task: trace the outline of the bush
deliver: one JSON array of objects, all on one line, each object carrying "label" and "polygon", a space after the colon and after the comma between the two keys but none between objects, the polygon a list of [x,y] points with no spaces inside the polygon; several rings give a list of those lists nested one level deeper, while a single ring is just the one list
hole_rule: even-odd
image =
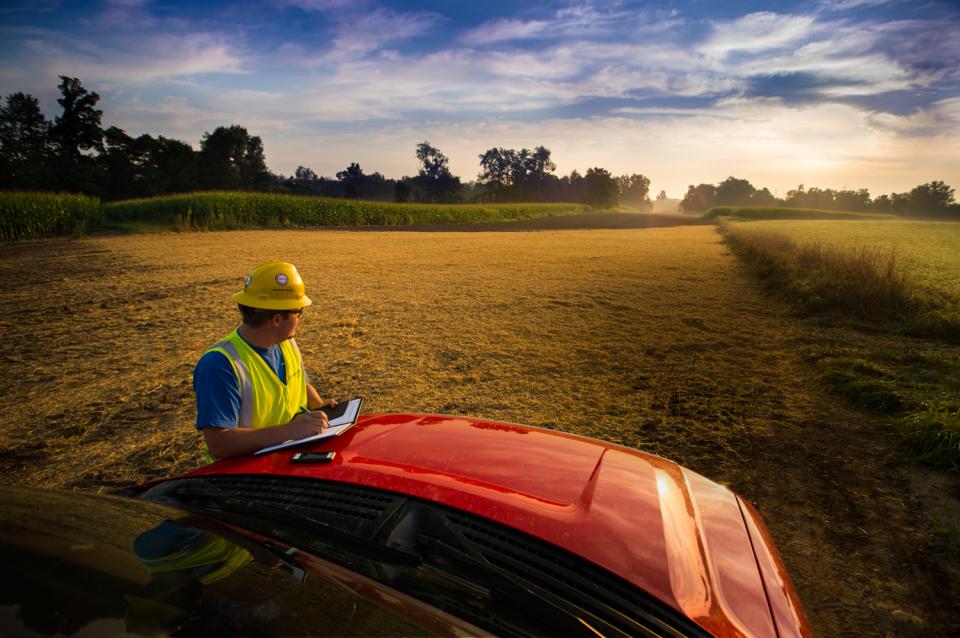
[{"label": "bush", "polygon": [[0,239],[9,240],[46,237],[60,235],[82,233],[102,220],[100,200],[96,198],[83,195],[79,195],[33,192],[0,192]]}]

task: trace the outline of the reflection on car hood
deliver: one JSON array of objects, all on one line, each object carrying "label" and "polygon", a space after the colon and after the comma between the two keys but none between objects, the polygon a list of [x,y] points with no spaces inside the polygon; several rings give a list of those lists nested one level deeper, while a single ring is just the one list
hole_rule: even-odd
[{"label": "reflection on car hood", "polygon": [[[583,437],[492,421],[437,415],[391,414],[363,416],[358,424],[338,438],[257,457],[224,460],[196,471],[193,476],[220,474],[267,474],[320,478],[385,489],[455,507],[513,527],[587,559],[630,582],[677,609],[716,635],[791,635],[784,625],[775,630],[773,616],[791,618],[797,627],[806,624],[783,566],[758,517],[728,489],[663,458]],[[295,450],[333,450],[338,454],[332,463],[302,465],[289,462]],[[753,543],[762,545],[755,555]]]}]

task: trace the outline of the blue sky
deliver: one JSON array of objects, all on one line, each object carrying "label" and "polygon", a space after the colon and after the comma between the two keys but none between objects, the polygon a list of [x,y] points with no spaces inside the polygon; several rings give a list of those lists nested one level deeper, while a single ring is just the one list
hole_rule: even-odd
[{"label": "blue sky", "polygon": [[239,124],[263,139],[268,163],[273,171],[290,175],[301,164],[329,177],[352,161],[392,178],[416,173],[415,145],[426,139],[448,156],[454,173],[469,181],[479,172],[478,155],[492,146],[550,148],[560,174],[600,165],[616,174],[642,173],[651,178],[653,190],[681,197],[689,183],[716,183],[733,174],[781,194],[801,183],[832,188],[869,188],[873,195],[902,191],[938,178],[960,189],[960,4],[954,0],[818,0],[770,3],[693,0],[666,2],[563,2],[332,0],[271,0],[260,2],[180,2],[140,0],[69,2],[22,0],[0,5],[0,93],[26,92],[38,97],[48,118],[57,115],[57,75],[75,76],[100,95],[105,125],[184,140],[198,148],[202,135],[220,125]]}]

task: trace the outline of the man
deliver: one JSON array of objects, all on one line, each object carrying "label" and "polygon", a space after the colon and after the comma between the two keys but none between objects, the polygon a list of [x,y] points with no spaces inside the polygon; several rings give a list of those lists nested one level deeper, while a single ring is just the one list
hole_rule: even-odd
[{"label": "man", "polygon": [[337,403],[332,400],[324,401],[308,382],[300,352],[293,338],[305,307],[312,303],[305,293],[304,282],[293,264],[273,260],[257,267],[247,279],[243,290],[233,296],[242,313],[242,324],[204,354],[195,368],[193,382],[197,403],[197,427],[203,434],[207,451],[207,460],[245,455],[267,446],[320,433],[327,427],[327,415],[312,410]]}]

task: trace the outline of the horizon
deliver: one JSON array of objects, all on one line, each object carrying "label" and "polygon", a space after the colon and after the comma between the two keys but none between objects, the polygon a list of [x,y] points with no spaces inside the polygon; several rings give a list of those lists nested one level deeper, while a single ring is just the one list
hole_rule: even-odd
[{"label": "horizon", "polygon": [[680,200],[690,184],[715,184],[733,175],[781,197],[798,186],[840,189],[867,188],[873,198],[936,180],[960,187],[960,8],[947,1],[828,0],[778,3],[776,13],[757,1],[717,7],[698,2],[549,2],[525,9],[502,1],[454,7],[440,1],[294,0],[232,3],[129,0],[72,3],[27,0],[0,8],[5,65],[0,71],[2,97],[21,91],[37,97],[48,120],[58,115],[58,75],[77,77],[88,91],[99,93],[104,127],[118,126],[134,137],[145,133],[179,139],[198,149],[203,133],[236,123],[263,140],[267,164],[274,173],[291,175],[300,164],[330,178],[352,162],[392,179],[416,174],[415,145],[427,140],[449,158],[451,171],[467,182],[477,179],[480,154],[493,147],[550,149],[559,176],[600,166],[616,175],[640,173],[651,179],[651,196],[663,190]]}]

